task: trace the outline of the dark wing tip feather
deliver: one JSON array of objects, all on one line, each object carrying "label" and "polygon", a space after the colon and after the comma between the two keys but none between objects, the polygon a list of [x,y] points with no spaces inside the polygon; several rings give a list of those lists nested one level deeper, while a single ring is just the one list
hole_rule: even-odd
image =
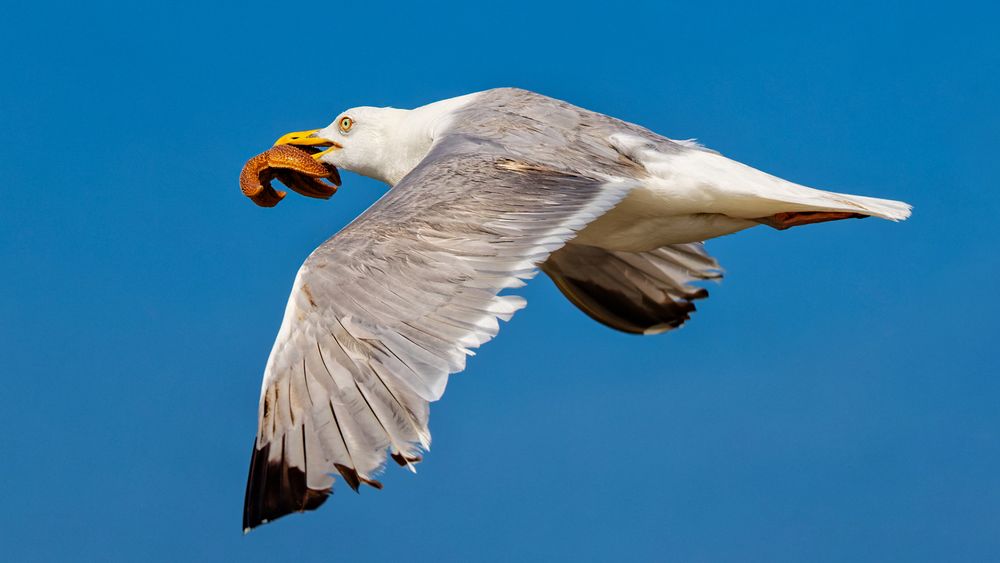
[{"label": "dark wing tip feather", "polygon": [[410,456],[405,456],[398,452],[392,452],[390,457],[394,461],[399,465],[403,467],[407,466],[411,463],[418,463],[422,461],[422,456],[418,456],[420,455],[409,457]]},{"label": "dark wing tip feather", "polygon": [[681,299],[658,302],[644,297],[638,300],[620,291],[583,280],[574,280],[570,278],[559,279],[556,285],[567,298],[582,311],[593,319],[605,325],[620,331],[632,334],[646,334],[652,329],[659,331],[677,328],[690,319],[690,314],[696,310],[693,300],[706,298],[708,294],[707,290],[701,288]]},{"label": "dark wing tip feather", "polygon": [[274,520],[290,513],[314,510],[323,504],[333,489],[311,489],[306,484],[306,474],[301,470],[287,464],[283,458],[277,461],[268,461],[271,443],[257,449],[255,444],[252,454],[247,484],[243,517],[243,527],[244,533],[260,525]]},{"label": "dark wing tip feather", "polygon": [[541,267],[566,297],[583,312],[600,323],[620,331],[633,334],[656,334],[679,327],[685,323],[696,309],[694,301],[708,298],[708,289],[688,284],[696,281],[722,278],[718,264],[703,251],[700,244],[685,244],[671,245],[653,251],[633,253],[611,251],[570,243],[552,255]]},{"label": "dark wing tip feather", "polygon": [[359,493],[359,488],[362,481],[358,473],[355,469],[339,463],[334,463],[334,466],[352,490]]}]

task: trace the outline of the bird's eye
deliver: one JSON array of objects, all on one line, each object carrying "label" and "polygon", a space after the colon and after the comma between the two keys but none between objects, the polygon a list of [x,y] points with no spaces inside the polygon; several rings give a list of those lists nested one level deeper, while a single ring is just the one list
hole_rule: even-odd
[{"label": "bird's eye", "polygon": [[353,122],[352,118],[348,117],[343,117],[339,123],[339,128],[343,133],[347,133],[353,126]]}]

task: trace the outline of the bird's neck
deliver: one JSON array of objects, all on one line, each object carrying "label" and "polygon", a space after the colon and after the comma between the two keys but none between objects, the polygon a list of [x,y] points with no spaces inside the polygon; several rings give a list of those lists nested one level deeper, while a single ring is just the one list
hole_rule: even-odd
[{"label": "bird's neck", "polygon": [[399,182],[425,158],[438,138],[447,130],[454,112],[471,101],[476,93],[444,100],[410,110],[396,110],[394,122],[388,131],[391,141],[388,145],[388,157],[383,161],[382,180],[392,186]]}]

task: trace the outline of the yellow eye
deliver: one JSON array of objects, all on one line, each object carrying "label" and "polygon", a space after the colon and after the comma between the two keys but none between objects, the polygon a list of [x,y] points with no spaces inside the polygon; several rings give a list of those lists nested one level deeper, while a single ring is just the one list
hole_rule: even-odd
[{"label": "yellow eye", "polygon": [[339,127],[342,132],[346,133],[352,128],[353,124],[353,120],[349,117],[343,117],[339,123]]}]

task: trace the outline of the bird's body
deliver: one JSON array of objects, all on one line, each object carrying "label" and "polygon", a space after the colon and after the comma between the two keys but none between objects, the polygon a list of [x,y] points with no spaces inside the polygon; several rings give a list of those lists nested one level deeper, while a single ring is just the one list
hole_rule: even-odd
[{"label": "bird's body", "polygon": [[[631,252],[653,250],[669,244],[703,241],[758,225],[756,219],[792,211],[827,211],[856,213],[898,220],[908,216],[909,206],[899,202],[821,191],[789,182],[734,161],[689,141],[673,141],[635,125],[523,90],[504,88],[444,100],[411,110],[391,108],[356,108],[352,113],[378,122],[382,130],[378,142],[368,145],[352,159],[340,154],[337,165],[394,186],[424,159],[436,141],[445,136],[466,134],[484,140],[503,134],[501,151],[533,161],[555,162],[577,174],[615,181],[638,181],[639,185],[617,206],[579,232],[573,242]],[[335,124],[318,132],[318,136],[336,136]]]},{"label": "bird's body", "polygon": [[395,461],[409,467],[429,445],[428,405],[442,396],[448,375],[464,368],[466,355],[497,333],[497,319],[507,319],[525,303],[500,291],[519,286],[540,267],[570,300],[591,317],[618,330],[649,334],[680,326],[706,291],[690,282],[721,277],[717,263],[703,252],[701,241],[764,223],[778,228],[857,216],[906,219],[910,206],[900,202],[813,190],[747,167],[689,141],[673,141],[641,127],[524,90],[502,88],[455,98],[412,110],[356,107],[297,143],[331,147],[316,156],[323,162],[381,180],[394,187],[380,201],[314,252],[299,271],[264,377],[260,408],[260,424],[248,481],[245,529],[290,512],[315,508],[327,497],[336,471],[355,489],[363,482],[380,487],[373,477],[385,461],[387,448]]}]

